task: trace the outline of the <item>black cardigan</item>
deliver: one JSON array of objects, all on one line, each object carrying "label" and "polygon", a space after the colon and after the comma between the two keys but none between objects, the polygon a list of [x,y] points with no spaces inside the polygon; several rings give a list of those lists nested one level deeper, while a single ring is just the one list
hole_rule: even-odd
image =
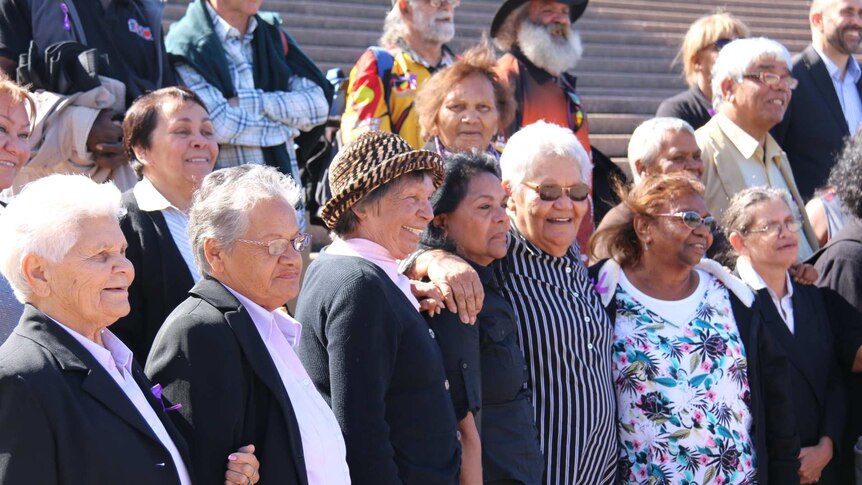
[{"label": "black cardigan", "polygon": [[[757,297],[751,308],[747,307],[732,291],[728,290],[733,314],[746,351],[753,423],[756,455],[761,465],[756,468],[759,485],[777,484],[782,485],[798,484],[800,442],[796,431],[787,356],[766,328],[762,320],[759,306],[763,302]],[[616,299],[612,297],[606,309],[611,320],[615,324],[616,312]],[[599,276],[604,260],[589,268],[589,277],[595,281]],[[769,464],[764,468],[763,463]]]},{"label": "black cardigan", "polygon": [[329,255],[324,252],[308,267],[297,307],[297,319],[304,324],[298,355],[317,388],[331,406],[344,434],[352,483],[356,485],[386,485],[390,484],[453,485],[459,482],[460,454],[456,420],[448,390],[441,353],[426,322],[401,291],[378,266],[358,257]]}]

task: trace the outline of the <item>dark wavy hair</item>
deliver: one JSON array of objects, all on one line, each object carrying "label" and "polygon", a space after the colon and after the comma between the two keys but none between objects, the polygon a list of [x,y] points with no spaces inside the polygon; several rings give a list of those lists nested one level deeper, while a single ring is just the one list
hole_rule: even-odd
[{"label": "dark wavy hair", "polygon": [[[443,182],[432,197],[431,201],[434,215],[448,214],[456,210],[467,194],[470,182],[475,176],[485,173],[489,173],[501,179],[498,163],[494,157],[482,152],[466,152],[451,155],[445,158],[445,176]],[[450,252],[455,253],[455,244],[447,238],[443,231],[432,222],[423,233],[420,246],[431,249],[444,249]]]},{"label": "dark wavy hair", "polygon": [[844,207],[849,213],[857,218],[862,218],[862,130],[846,141],[838,160],[832,170],[828,179],[828,184],[834,186],[837,194],[840,198]]}]

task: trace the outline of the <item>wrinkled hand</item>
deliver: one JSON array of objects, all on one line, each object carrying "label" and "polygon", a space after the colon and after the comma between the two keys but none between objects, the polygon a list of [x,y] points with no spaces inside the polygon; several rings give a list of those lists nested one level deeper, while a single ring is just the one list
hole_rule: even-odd
[{"label": "wrinkled hand", "polygon": [[444,251],[435,250],[425,252],[418,258],[427,262],[427,276],[442,293],[443,300],[448,310],[459,315],[461,322],[467,324],[474,324],[482,307],[484,299],[484,290],[478,275],[470,265],[461,258]]},{"label": "wrinkled hand", "polygon": [[411,280],[411,292],[418,299],[420,306],[420,312],[426,312],[430,317],[441,313],[444,306],[442,292],[432,283],[424,282],[415,280]]},{"label": "wrinkled hand", "polygon": [[832,452],[833,444],[830,438],[824,436],[816,446],[802,448],[799,456],[800,462],[800,466],[799,475],[801,484],[806,484],[815,483],[819,481],[823,469],[829,462],[832,458]]},{"label": "wrinkled hand", "polygon": [[93,155],[94,161],[98,166],[112,170],[121,165],[128,162],[127,157],[123,151],[122,113],[109,109],[103,109],[99,113],[90,131],[86,144],[87,148]]},{"label": "wrinkled hand", "polygon": [[227,470],[225,474],[225,485],[245,485],[257,483],[260,479],[259,469],[260,465],[254,453],[255,449],[254,445],[248,445],[238,449],[237,452],[231,453],[228,457]]},{"label": "wrinkled hand", "polygon": [[799,284],[810,285],[815,283],[819,277],[819,273],[814,266],[806,263],[797,263],[789,269],[789,272],[794,281]]}]

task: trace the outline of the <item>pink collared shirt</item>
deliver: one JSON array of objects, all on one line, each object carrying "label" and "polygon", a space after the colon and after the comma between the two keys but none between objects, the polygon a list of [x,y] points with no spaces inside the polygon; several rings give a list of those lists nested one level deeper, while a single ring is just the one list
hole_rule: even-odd
[{"label": "pink collared shirt", "polygon": [[291,317],[281,308],[270,312],[229,287],[224,285],[239,301],[249,314],[266,347],[287,392],[298,422],[309,485],[350,485],[349,469],[346,460],[346,448],[340,427],[330,407],[318,392],[293,349],[299,342],[302,329],[301,323]]},{"label": "pink collared shirt", "polygon": [[370,240],[359,238],[353,238],[346,240],[338,238],[326,249],[327,254],[358,257],[366,260],[374,264],[384,271],[390,279],[401,291],[418,311],[420,307],[418,300],[412,293],[409,279],[398,271],[398,262],[386,248]]},{"label": "pink collared shirt", "polygon": [[132,375],[133,354],[123,342],[107,329],[101,330],[102,345],[98,344],[59,322],[51,319],[66,331],[87,350],[108,373],[139,412],[159,440],[169,453],[175,465],[181,485],[191,485],[191,479],[187,468],[179,451],[155,411],[147,400],[142,389],[137,385]]}]

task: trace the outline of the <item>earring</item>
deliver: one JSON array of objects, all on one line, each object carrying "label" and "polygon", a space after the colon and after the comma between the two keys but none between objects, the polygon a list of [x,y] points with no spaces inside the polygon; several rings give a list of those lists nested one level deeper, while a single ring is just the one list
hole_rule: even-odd
[{"label": "earring", "polygon": [[644,242],[644,251],[649,251],[652,241],[650,240],[648,240]]}]

